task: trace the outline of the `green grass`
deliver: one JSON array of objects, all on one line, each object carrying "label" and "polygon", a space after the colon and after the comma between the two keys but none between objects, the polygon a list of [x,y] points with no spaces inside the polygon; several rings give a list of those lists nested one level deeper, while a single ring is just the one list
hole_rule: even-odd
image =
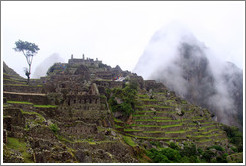
[{"label": "green grass", "polygon": [[132,116],[134,117],[148,117],[149,115],[136,114],[134,115]]},{"label": "green grass", "polygon": [[58,139],[59,140],[64,142],[73,143],[74,143],[74,142],[67,139],[60,135],[55,134],[55,135]]},{"label": "green grass", "polygon": [[145,122],[143,121],[152,122],[181,122],[178,120],[164,120],[150,119],[137,119],[134,121],[139,122]]},{"label": "green grass", "polygon": [[134,121],[138,122],[147,121],[149,122],[150,121],[157,121],[154,119],[138,119]]},{"label": "green grass", "polygon": [[28,86],[30,85],[24,84],[4,84],[4,86]]},{"label": "green grass", "polygon": [[143,109],[144,107],[140,105],[136,105],[135,108],[138,109]]},{"label": "green grass", "polygon": [[[25,82],[23,82],[13,79],[9,79],[3,78],[3,80],[10,81],[20,84]],[[6,85],[5,83],[4,85]]]},{"label": "green grass", "polygon": [[197,142],[209,142],[213,140],[211,139],[205,139],[196,141]]},{"label": "green grass", "polygon": [[175,133],[186,133],[186,131],[184,130],[180,130],[178,131],[172,131],[164,132],[168,134]]},{"label": "green grass", "polygon": [[143,130],[130,129],[124,129],[125,132],[131,132],[129,131],[138,132]]},{"label": "green grass", "polygon": [[167,100],[164,102],[174,102],[176,100]]},{"label": "green grass", "polygon": [[156,120],[156,122],[180,122],[180,120]]},{"label": "green grass", "polygon": [[171,120],[173,118],[167,117],[153,117],[154,119],[163,120]]},{"label": "green grass", "polygon": [[166,92],[157,92],[153,94],[160,95],[166,95]]},{"label": "green grass", "polygon": [[36,112],[30,112],[24,111],[21,109],[22,114],[36,115],[39,117],[39,120],[35,120],[36,123],[41,123],[45,121],[45,118],[40,114]]},{"label": "green grass", "polygon": [[7,101],[7,103],[12,104],[27,104],[32,105],[34,103],[22,101]]},{"label": "green grass", "polygon": [[144,107],[148,107],[161,108],[173,108],[169,106],[164,106],[156,105],[143,105]]},{"label": "green grass", "polygon": [[142,133],[154,133],[152,134],[157,133],[165,133],[165,131],[145,131]]},{"label": "green grass", "polygon": [[34,105],[34,107],[41,108],[56,108],[58,106],[54,105]]},{"label": "green grass", "polygon": [[123,127],[116,124],[115,123],[115,128],[123,128]]},{"label": "green grass", "polygon": [[123,140],[129,145],[133,147],[136,147],[137,145],[132,139],[131,137],[127,136],[123,136]]},{"label": "green grass", "polygon": [[208,124],[213,124],[213,122],[204,122],[199,124],[203,125]]},{"label": "green grass", "polygon": [[136,95],[141,98],[148,98],[150,97],[146,94],[143,95],[141,94]]},{"label": "green grass", "polygon": [[139,99],[142,101],[158,101],[155,99]]},{"label": "green grass", "polygon": [[138,113],[153,113],[157,111],[135,111],[136,115]]},{"label": "green grass", "polygon": [[142,127],[159,127],[161,126],[153,125],[147,125],[137,124],[133,124],[129,126]]},{"label": "green grass", "polygon": [[219,129],[214,129],[210,130],[206,132],[200,132],[200,133],[205,135],[206,134],[210,134],[210,133],[215,131],[219,131]]},{"label": "green grass", "polygon": [[118,119],[114,118],[114,121],[118,123],[124,123],[124,122]]},{"label": "green grass", "polygon": [[7,140],[7,146],[8,148],[16,150],[20,152],[21,153],[25,163],[32,163],[35,161],[32,161],[32,155],[28,153],[27,152],[27,146],[25,142],[19,140],[19,139],[11,137],[8,137]]},{"label": "green grass", "polygon": [[200,128],[199,131],[202,130],[204,130],[210,127],[216,127],[216,125],[211,125],[209,126],[205,126]]},{"label": "green grass", "polygon": [[161,126],[161,128],[165,128],[176,127],[183,126],[183,123],[181,123],[177,124],[169,125]]},{"label": "green grass", "polygon": [[[128,136],[141,139],[147,139],[160,140],[170,140],[175,138],[161,137],[153,137],[139,136],[135,135],[127,134]],[[177,137],[176,137],[175,140],[182,139]]]}]

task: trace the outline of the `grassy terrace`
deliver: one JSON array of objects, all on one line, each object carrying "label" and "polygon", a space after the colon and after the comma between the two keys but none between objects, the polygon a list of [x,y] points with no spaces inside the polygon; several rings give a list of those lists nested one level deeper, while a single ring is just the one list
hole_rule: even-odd
[{"label": "grassy terrace", "polygon": [[54,105],[34,105],[34,107],[39,108],[56,108],[58,106]]},{"label": "grassy terrace", "polygon": [[143,133],[151,133],[149,134],[153,133],[151,134],[158,133],[165,133],[165,131],[143,131]]},{"label": "grassy terrace", "polygon": [[7,103],[12,104],[27,104],[32,105],[34,104],[30,102],[18,101],[7,101]]},{"label": "grassy terrace", "polygon": [[142,95],[144,94],[138,94],[137,96],[140,98],[148,98],[150,97],[146,94]]},{"label": "grassy terrace", "polygon": [[212,141],[212,139],[204,139],[202,140],[198,140],[195,142],[201,142],[199,143],[208,142]]},{"label": "grassy terrace", "polygon": [[202,123],[199,124],[203,125],[210,124],[214,124],[214,122],[206,122]]},{"label": "grassy terrace", "polygon": [[137,146],[137,144],[133,141],[131,137],[127,136],[123,136],[123,140],[129,145],[133,147]]},{"label": "grassy terrace", "polygon": [[[146,139],[161,140],[170,140],[174,139],[174,138],[162,137],[152,137],[140,136],[128,134],[125,134],[131,137],[142,139]],[[175,137],[175,139],[176,140],[183,140],[184,138]]]},{"label": "grassy terrace", "polygon": [[159,122],[179,122],[179,120],[164,120],[150,119],[138,119],[134,121],[138,122],[142,122],[145,121],[150,122],[148,121],[152,122],[150,121]]},{"label": "grassy terrace", "polygon": [[153,117],[153,119],[162,120],[171,120],[173,118],[167,117]]},{"label": "grassy terrace", "polygon": [[8,104],[23,104],[32,105],[34,106],[32,107],[41,108],[55,108],[58,106],[56,105],[34,105],[32,104],[34,103],[23,101],[7,101]]},{"label": "grassy terrace", "polygon": [[[20,84],[24,84],[26,82],[22,81],[22,82],[16,79],[11,79],[3,78],[4,81],[9,81],[14,82]],[[6,84],[5,83],[5,85],[6,85]]]},{"label": "grassy terrace", "polygon": [[123,127],[116,124],[115,123],[115,128],[119,128],[117,129],[122,128],[123,128]]},{"label": "grassy terrace", "polygon": [[147,107],[160,108],[173,108],[169,106],[164,106],[154,105],[144,105],[142,106]]},{"label": "grassy terrace", "polygon": [[204,138],[205,137],[206,138],[219,136],[222,134],[211,134],[209,135],[202,135],[190,136],[193,138]]},{"label": "grassy terrace", "polygon": [[211,125],[209,126],[205,126],[199,129],[199,131],[206,130],[208,128],[212,127],[216,127],[216,125]]},{"label": "grassy terrace", "polygon": [[147,125],[137,124],[133,124],[129,126],[136,127],[159,127],[161,126],[153,125]]},{"label": "grassy terrace", "polygon": [[18,86],[23,87],[21,86],[28,87],[42,87],[42,85],[34,85],[20,84],[4,84],[4,86]]},{"label": "grassy terrace", "polygon": [[213,133],[211,132],[219,131],[219,129],[214,129],[210,130],[206,132],[194,132],[196,133],[205,134],[203,135],[209,134]]},{"label": "grassy terrace", "polygon": [[114,122],[119,123],[124,123],[124,122],[118,119],[114,118]]},{"label": "grassy terrace", "polygon": [[124,129],[125,132],[141,132],[143,130],[130,129]]},{"label": "grassy terrace", "polygon": [[186,133],[186,131],[184,130],[181,130],[177,131],[169,131],[165,132],[166,134],[177,133]]},{"label": "grassy terrace", "polygon": [[155,99],[146,99],[140,98],[141,101],[158,101]]},{"label": "grassy terrace", "polygon": [[137,114],[135,114],[131,116],[135,117],[148,117],[150,115]]},{"label": "grassy terrace", "polygon": [[36,122],[39,123],[46,121],[45,120],[45,118],[40,114],[36,112],[30,112],[24,111],[21,109],[22,114],[35,115],[37,115],[39,118],[40,119]]},{"label": "grassy terrace", "polygon": [[171,114],[176,112],[174,111],[167,111],[169,110],[161,111],[154,111],[148,110],[145,110],[141,111],[135,111],[135,114],[142,114],[147,113],[151,113],[155,114],[153,113],[160,114],[166,113]]},{"label": "grassy terrace", "polygon": [[24,84],[4,84],[4,86],[24,86],[28,87],[30,85]]},{"label": "grassy terrace", "polygon": [[157,111],[135,111],[136,114],[143,113],[153,113]]},{"label": "grassy terrace", "polygon": [[183,123],[179,123],[179,124],[168,125],[162,126],[160,127],[163,128],[167,128],[176,127],[183,126]]}]

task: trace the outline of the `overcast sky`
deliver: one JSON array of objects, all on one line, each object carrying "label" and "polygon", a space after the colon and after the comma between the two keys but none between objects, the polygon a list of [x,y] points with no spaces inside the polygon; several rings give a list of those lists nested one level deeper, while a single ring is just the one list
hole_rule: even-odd
[{"label": "overcast sky", "polygon": [[234,63],[242,69],[244,65],[245,45],[245,2],[230,2],[226,1],[218,2],[207,1],[189,2],[171,2],[159,1],[155,2],[149,1],[136,1],[100,2],[96,1],[92,2],[75,1],[71,2],[57,1],[50,2],[44,1],[34,2],[13,2],[1,1],[1,52],[2,58],[7,64],[10,67],[17,71],[20,75],[24,76],[23,68],[28,66],[23,54],[13,51],[15,41],[19,39],[35,43],[39,46],[40,50],[33,60],[32,71],[46,58],[52,54],[57,53],[67,62],[73,53],[74,58],[81,58],[84,53],[86,57],[97,58],[105,63],[114,67],[118,64],[124,70],[132,71],[152,36],[156,31],[174,20],[179,21],[186,25],[193,33],[199,41],[204,42],[207,47],[213,49],[217,54],[221,58]]}]

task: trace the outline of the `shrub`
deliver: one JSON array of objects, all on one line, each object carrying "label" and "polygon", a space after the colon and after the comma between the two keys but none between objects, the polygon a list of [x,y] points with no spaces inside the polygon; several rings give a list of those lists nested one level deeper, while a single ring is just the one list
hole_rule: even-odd
[{"label": "shrub", "polygon": [[202,156],[202,158],[206,160],[207,162],[211,162],[212,157],[216,156],[215,155],[214,152],[211,151],[211,150],[208,150],[204,151],[204,152]]},{"label": "shrub", "polygon": [[57,133],[59,129],[59,128],[56,124],[52,124],[49,126],[52,131],[56,134],[57,134]]},{"label": "shrub", "polygon": [[157,141],[150,141],[150,144],[156,146],[157,147],[161,147],[161,143]]},{"label": "shrub", "polygon": [[[123,88],[115,88],[111,90],[110,91],[108,88],[107,93],[111,95],[107,95],[110,96],[108,102],[112,111],[112,112],[119,111],[123,113],[128,116],[134,112],[134,110],[136,103],[136,97],[137,91],[133,85],[132,88],[130,83],[129,85],[127,85]],[[117,103],[116,98],[116,97],[121,99],[124,102],[120,103]]]},{"label": "shrub", "polygon": [[196,156],[198,154],[197,150],[196,145],[192,143],[193,144],[188,145],[190,144],[185,144],[183,149],[181,151],[181,155],[184,156],[188,156],[188,157],[192,156]]},{"label": "shrub", "polygon": [[170,148],[177,150],[181,150],[180,149],[177,144],[176,144],[173,142],[170,143]]},{"label": "shrub", "polygon": [[218,145],[215,145],[211,146],[207,149],[215,149],[219,151],[224,151],[224,147],[223,149],[222,147]]},{"label": "shrub", "polygon": [[238,151],[238,152],[242,152],[243,150],[243,133],[239,131],[240,130],[236,127],[233,127],[232,125],[232,127],[224,125],[223,126],[224,131],[226,131],[227,135],[229,138],[230,143],[232,143],[237,147]]}]

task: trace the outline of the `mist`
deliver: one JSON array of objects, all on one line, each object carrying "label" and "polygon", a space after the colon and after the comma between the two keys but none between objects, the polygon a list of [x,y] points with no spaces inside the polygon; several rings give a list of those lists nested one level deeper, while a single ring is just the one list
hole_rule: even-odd
[{"label": "mist", "polygon": [[175,91],[177,95],[187,100],[191,103],[209,109],[211,113],[215,115],[213,119],[228,125],[235,125],[242,129],[243,121],[243,71],[232,63],[223,60],[216,50],[207,46],[202,42],[198,40],[192,32],[182,24],[177,22],[173,22],[167,26],[162,28],[155,33],[148,44],[133,71],[147,79],[155,80],[162,83],[167,86],[170,90]]},{"label": "mist", "polygon": [[48,70],[54,63],[58,63],[59,62],[63,63],[66,61],[57,53],[53,53],[53,54],[49,56],[44,60],[42,61],[44,62],[38,63],[40,64],[36,67],[34,72],[33,73],[32,77],[35,78],[39,78],[45,76],[46,76],[46,74]]}]

